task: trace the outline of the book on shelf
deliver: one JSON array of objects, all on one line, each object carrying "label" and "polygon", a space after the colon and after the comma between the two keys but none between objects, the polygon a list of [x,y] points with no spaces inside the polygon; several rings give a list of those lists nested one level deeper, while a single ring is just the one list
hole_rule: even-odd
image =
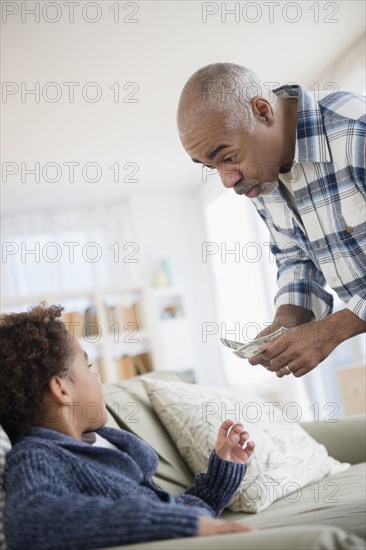
[{"label": "book on shelf", "polygon": [[141,375],[152,371],[153,370],[153,366],[152,362],[151,355],[148,351],[143,353],[137,354],[131,357],[137,374]]},{"label": "book on shelf", "polygon": [[139,354],[133,355],[133,356],[126,354],[116,360],[118,368],[119,375],[121,379],[126,379],[134,377],[134,376],[144,374],[153,370],[153,367],[151,358],[150,353],[147,352]]},{"label": "book on shelf", "polygon": [[84,323],[83,335],[88,336],[95,336],[99,334],[100,330],[96,310],[94,306],[90,306],[85,310]]},{"label": "book on shelf", "polygon": [[133,315],[139,329],[142,329],[144,326],[142,310],[142,308],[141,304],[137,302],[132,305]]},{"label": "book on shelf", "polygon": [[65,322],[66,327],[71,334],[76,337],[82,337],[83,333],[84,321],[84,315],[78,311],[72,311],[70,312],[64,312],[61,317],[61,321]]},{"label": "book on shelf", "polygon": [[89,307],[83,312],[77,311],[63,312],[61,319],[65,324],[70,333],[74,336],[79,338],[87,336],[95,336],[99,334],[100,330],[97,317],[96,312],[94,307]]},{"label": "book on shelf", "polygon": [[130,306],[126,306],[121,304],[109,305],[105,303],[105,307],[108,325],[110,332],[115,331],[115,325],[117,322],[119,331],[131,330],[131,325],[135,326],[138,329],[142,329],[144,325],[143,320],[142,307],[140,303],[136,302]]},{"label": "book on shelf", "polygon": [[121,357],[117,360],[119,375],[121,379],[126,379],[131,378],[136,375],[135,369],[132,360],[131,356],[130,356],[126,354]]}]

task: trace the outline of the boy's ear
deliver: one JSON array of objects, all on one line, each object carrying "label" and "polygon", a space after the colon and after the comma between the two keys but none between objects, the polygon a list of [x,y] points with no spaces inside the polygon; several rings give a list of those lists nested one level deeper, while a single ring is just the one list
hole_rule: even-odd
[{"label": "boy's ear", "polygon": [[69,390],[69,386],[66,379],[56,375],[51,378],[48,387],[48,391],[51,396],[53,401],[61,404],[70,403],[71,399],[71,395]]}]

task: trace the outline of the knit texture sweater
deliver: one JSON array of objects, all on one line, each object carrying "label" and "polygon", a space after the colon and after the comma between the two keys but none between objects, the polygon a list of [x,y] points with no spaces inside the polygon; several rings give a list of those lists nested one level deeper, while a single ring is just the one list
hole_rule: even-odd
[{"label": "knit texture sweater", "polygon": [[246,465],[234,463],[220,459],[213,451],[210,457],[207,472],[196,475],[194,484],[181,494],[173,496],[156,485],[152,478],[158,467],[158,456],[152,448],[134,435],[122,430],[104,427],[96,432],[116,446],[118,450],[91,445],[50,429],[34,428],[16,444],[7,456],[4,478],[6,495],[4,515],[4,528],[8,550],[18,550],[28,548],[35,550],[84,550],[146,541],[198,535],[198,516],[218,516],[230,501],[246,472]]}]

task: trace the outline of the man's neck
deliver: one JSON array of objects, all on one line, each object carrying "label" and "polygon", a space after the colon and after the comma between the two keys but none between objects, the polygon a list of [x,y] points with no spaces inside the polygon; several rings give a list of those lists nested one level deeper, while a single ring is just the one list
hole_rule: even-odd
[{"label": "man's neck", "polygon": [[297,134],[297,119],[298,99],[292,98],[289,100],[285,99],[282,104],[283,114],[282,118],[283,124],[282,130],[284,133],[284,149],[283,162],[280,168],[280,173],[286,173],[291,169],[295,154],[295,149]]}]

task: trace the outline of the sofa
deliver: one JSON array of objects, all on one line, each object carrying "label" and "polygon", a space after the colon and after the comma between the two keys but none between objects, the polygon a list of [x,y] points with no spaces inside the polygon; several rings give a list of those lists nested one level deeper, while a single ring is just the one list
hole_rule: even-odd
[{"label": "sofa", "polygon": [[[316,487],[312,485],[302,488],[301,499],[279,499],[262,512],[255,514],[225,510],[222,519],[250,524],[256,530],[250,533],[236,533],[223,535],[162,540],[123,546],[114,549],[134,550],[220,549],[286,550],[303,549],[309,550],[364,549],[366,536],[365,529],[365,446],[366,428],[364,415],[340,418],[333,423],[319,422],[301,423],[302,427],[317,441],[325,446],[330,456],[342,462],[350,463],[351,467],[342,472],[325,477]],[[179,453],[172,439],[153,408],[143,381],[145,377],[166,381],[181,381],[176,372],[159,371],[113,384],[103,385],[109,418],[108,425],[130,431],[151,445],[159,455],[159,466],[154,481],[164,489],[176,495],[192,484],[194,476]]]},{"label": "sofa", "polygon": [[[365,550],[365,435],[365,417],[361,415],[341,419],[332,423],[317,422],[301,424],[303,428],[317,441],[323,444],[330,455],[342,462],[351,462],[351,467],[339,473],[327,476],[320,483],[302,487],[301,498],[297,502],[296,493],[289,499],[281,498],[259,513],[248,513],[225,510],[221,518],[231,521],[241,521],[255,528],[254,532],[163,540],[115,547],[114,550],[175,550],[184,549],[269,550]],[[108,426],[130,431],[151,445],[159,455],[159,465],[154,481],[164,489],[174,494],[181,492],[191,485],[194,477],[153,407],[146,389],[146,379],[169,384],[182,381],[175,372],[158,371],[113,384],[104,385],[104,394],[108,412]],[[0,432],[1,451],[0,456],[0,467],[4,462],[4,455],[8,447],[4,434]],[[0,549],[5,548],[0,525]]]}]

